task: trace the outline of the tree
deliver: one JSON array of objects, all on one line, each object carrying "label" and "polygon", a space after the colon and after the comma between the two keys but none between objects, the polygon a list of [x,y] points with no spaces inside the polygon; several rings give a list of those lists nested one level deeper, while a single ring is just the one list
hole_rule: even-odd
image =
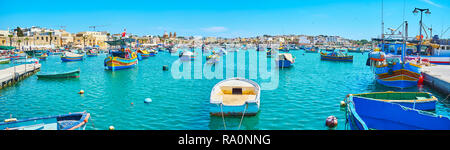
[{"label": "tree", "polygon": [[18,46],[20,50],[20,43],[23,42],[19,39],[18,41],[17,39]]},{"label": "tree", "polygon": [[50,38],[50,45],[52,45],[52,40],[53,36],[52,38],[52,32],[48,32],[48,34]]},{"label": "tree", "polygon": [[26,45],[28,46],[28,44],[29,38],[27,36],[24,40],[26,41]]},{"label": "tree", "polygon": [[12,39],[13,35],[8,35],[10,43],[10,46],[12,46]]},{"label": "tree", "polygon": [[17,27],[16,31],[17,33],[18,38],[19,37],[23,37],[24,35],[24,34],[20,27]]}]

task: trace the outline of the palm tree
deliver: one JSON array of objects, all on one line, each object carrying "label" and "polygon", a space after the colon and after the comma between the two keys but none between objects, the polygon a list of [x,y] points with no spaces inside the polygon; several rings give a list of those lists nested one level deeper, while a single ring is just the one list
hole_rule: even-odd
[{"label": "palm tree", "polygon": [[52,32],[48,32],[48,34],[50,38],[50,45],[52,45]]},{"label": "palm tree", "polygon": [[20,50],[20,43],[23,42],[19,39],[18,41],[17,39],[18,46]]},{"label": "palm tree", "polygon": [[87,36],[84,35],[82,36],[83,40],[83,51],[85,48]]},{"label": "palm tree", "polygon": [[8,35],[10,43],[10,46],[12,46],[12,39],[13,35]]},{"label": "palm tree", "polygon": [[28,40],[29,42],[29,38],[27,37],[24,39],[26,42],[27,47],[29,45]]}]

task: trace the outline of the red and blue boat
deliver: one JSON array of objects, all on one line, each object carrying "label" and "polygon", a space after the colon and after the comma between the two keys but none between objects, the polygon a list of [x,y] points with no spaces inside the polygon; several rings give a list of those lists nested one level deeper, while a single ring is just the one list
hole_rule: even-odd
[{"label": "red and blue boat", "polygon": [[132,52],[129,48],[124,48],[128,45],[127,44],[135,41],[134,39],[126,38],[127,39],[122,39],[114,41],[106,41],[109,45],[116,46],[121,46],[120,50],[110,50],[108,56],[104,61],[104,65],[107,70],[112,70],[112,71],[124,69],[133,68],[138,62],[138,58],[136,52]]}]

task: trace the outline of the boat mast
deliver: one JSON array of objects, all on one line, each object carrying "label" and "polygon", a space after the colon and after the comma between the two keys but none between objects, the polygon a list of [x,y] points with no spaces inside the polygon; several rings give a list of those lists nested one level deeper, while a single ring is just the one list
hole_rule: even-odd
[{"label": "boat mast", "polygon": [[408,35],[408,23],[409,22],[405,21],[404,33],[405,35],[403,39],[403,46],[401,55],[401,59],[402,63],[406,63],[404,61],[406,47]]},{"label": "boat mast", "polygon": [[383,12],[383,0],[382,0],[381,7],[381,33],[382,31],[381,38],[382,38],[381,51],[384,51],[384,27]]}]

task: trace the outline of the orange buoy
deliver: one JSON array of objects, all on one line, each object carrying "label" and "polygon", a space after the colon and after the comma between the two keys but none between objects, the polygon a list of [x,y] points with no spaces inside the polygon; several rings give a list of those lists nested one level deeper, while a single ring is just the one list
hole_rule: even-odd
[{"label": "orange buoy", "polygon": [[80,94],[84,94],[84,90],[81,90],[77,93]]},{"label": "orange buoy", "polygon": [[334,116],[329,116],[328,118],[327,116],[326,122],[326,126],[330,128],[333,128],[337,126],[338,122],[336,117]]},{"label": "orange buoy", "polygon": [[134,105],[133,101],[132,103],[131,101],[131,105]]}]

